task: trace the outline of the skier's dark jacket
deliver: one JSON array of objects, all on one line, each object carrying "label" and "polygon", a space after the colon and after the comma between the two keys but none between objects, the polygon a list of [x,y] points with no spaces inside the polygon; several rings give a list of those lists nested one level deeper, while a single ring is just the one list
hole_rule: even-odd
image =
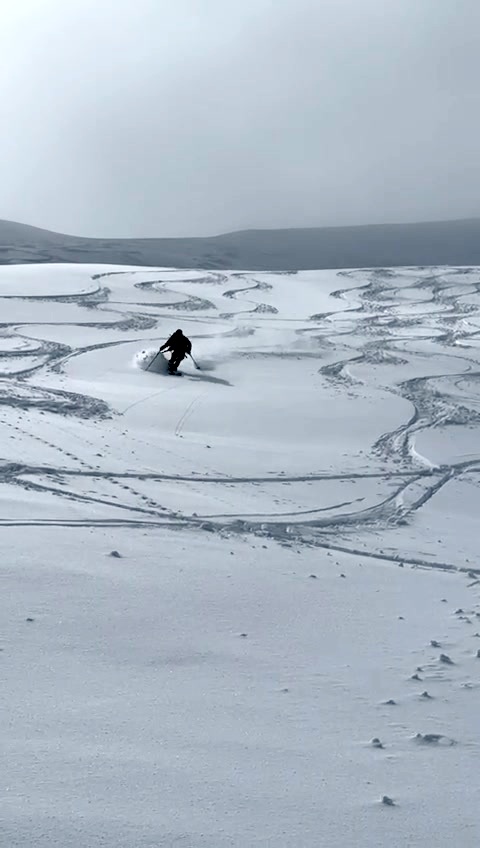
[{"label": "skier's dark jacket", "polygon": [[175,331],[165,343],[160,347],[160,351],[166,350],[170,350],[176,353],[185,355],[191,353],[192,345],[189,339],[184,335],[180,329]]}]

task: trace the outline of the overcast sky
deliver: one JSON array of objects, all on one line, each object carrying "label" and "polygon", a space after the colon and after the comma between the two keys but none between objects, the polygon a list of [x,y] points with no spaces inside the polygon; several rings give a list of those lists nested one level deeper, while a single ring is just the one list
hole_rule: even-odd
[{"label": "overcast sky", "polygon": [[208,235],[242,228],[340,225],[480,216],[480,0],[0,0],[0,217],[81,235],[100,236]]}]

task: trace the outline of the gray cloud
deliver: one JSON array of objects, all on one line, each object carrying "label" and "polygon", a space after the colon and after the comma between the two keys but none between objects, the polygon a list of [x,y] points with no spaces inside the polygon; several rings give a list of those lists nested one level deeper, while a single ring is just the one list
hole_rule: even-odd
[{"label": "gray cloud", "polygon": [[245,227],[312,226],[479,216],[480,168],[478,159],[480,42],[480,5],[477,0],[242,0],[116,0],[105,4],[94,0],[4,0],[0,14],[0,93],[4,121],[0,144],[0,216],[78,234],[106,236],[204,235]]}]

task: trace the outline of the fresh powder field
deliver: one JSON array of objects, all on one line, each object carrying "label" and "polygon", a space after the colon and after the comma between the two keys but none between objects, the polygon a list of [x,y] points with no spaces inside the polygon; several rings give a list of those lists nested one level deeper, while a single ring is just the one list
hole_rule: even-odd
[{"label": "fresh powder field", "polygon": [[[480,561],[478,553],[480,501],[480,268],[435,267],[283,273],[224,272],[98,265],[29,265],[0,267],[0,605],[1,733],[0,846],[48,848],[255,848],[401,848],[417,846],[477,848],[480,843],[479,791],[480,717]],[[167,375],[162,356],[147,370],[159,347],[179,327],[191,340],[198,367],[187,357],[180,377]]]}]

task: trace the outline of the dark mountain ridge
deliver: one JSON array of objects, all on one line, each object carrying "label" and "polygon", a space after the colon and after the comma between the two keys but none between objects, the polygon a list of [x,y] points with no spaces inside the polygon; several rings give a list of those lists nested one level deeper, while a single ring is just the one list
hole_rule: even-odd
[{"label": "dark mountain ridge", "polygon": [[260,230],[246,230],[209,237],[181,238],[151,238],[139,239],[89,238],[66,235],[10,221],[0,220],[0,264],[76,262],[215,269],[262,270],[290,270],[417,265],[480,265],[480,218],[450,221],[294,229]]}]

